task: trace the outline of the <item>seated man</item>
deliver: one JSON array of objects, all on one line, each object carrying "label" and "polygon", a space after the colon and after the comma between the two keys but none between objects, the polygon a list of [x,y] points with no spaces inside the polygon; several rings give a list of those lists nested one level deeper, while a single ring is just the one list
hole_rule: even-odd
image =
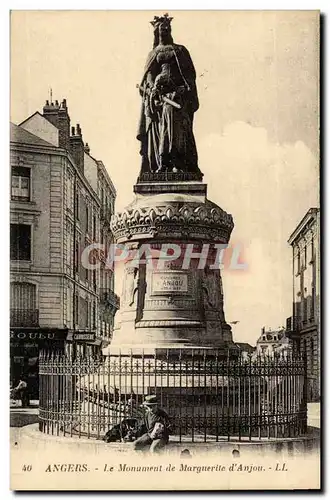
[{"label": "seated man", "polygon": [[169,440],[170,425],[170,421],[169,417],[165,411],[158,407],[157,397],[154,395],[145,396],[145,400],[143,404],[146,410],[143,418],[144,422],[143,423],[147,432],[137,439],[134,443],[134,449],[140,451],[149,451],[153,453],[157,452],[166,446]]}]

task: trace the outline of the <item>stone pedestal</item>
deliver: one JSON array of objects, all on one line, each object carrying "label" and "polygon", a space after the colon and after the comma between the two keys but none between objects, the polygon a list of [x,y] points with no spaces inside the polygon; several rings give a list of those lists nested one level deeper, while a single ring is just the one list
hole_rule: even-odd
[{"label": "stone pedestal", "polygon": [[[207,186],[201,182],[184,182],[147,182],[134,185],[135,199],[123,212],[116,215],[112,221],[112,227],[117,243],[124,244],[129,251],[124,267],[123,289],[117,326],[109,349],[112,351],[115,346],[143,346],[147,348],[185,346],[212,348],[217,347],[234,347],[230,326],[226,323],[223,307],[223,290],[220,270],[216,267],[217,244],[227,245],[233,226],[232,217],[207,198]],[[192,258],[189,263],[189,253],[197,254],[203,252],[202,261],[198,258]],[[177,258],[173,255],[172,244],[182,250]]]},{"label": "stone pedestal", "polygon": [[[161,404],[170,414],[180,415],[180,432],[189,432],[191,426],[197,429],[196,419],[204,422],[204,431],[211,435],[216,432],[216,407],[228,398],[228,377],[224,377],[220,384],[207,374],[207,363],[215,359],[226,359],[237,356],[237,349],[233,341],[230,326],[226,323],[223,304],[224,298],[219,260],[219,245],[223,249],[228,243],[233,227],[232,217],[207,198],[207,186],[202,181],[180,181],[166,182],[140,182],[134,186],[135,199],[122,213],[118,213],[111,221],[112,229],[118,244],[124,244],[128,251],[124,265],[121,305],[112,341],[103,353],[109,356],[109,363],[113,366],[123,363],[129,367],[133,356],[138,374],[131,384],[135,390],[127,389],[126,399],[133,392],[138,401],[142,401],[145,394],[154,393],[158,396]],[[209,399],[204,401],[206,392]],[[122,396],[125,391],[121,388]]]}]

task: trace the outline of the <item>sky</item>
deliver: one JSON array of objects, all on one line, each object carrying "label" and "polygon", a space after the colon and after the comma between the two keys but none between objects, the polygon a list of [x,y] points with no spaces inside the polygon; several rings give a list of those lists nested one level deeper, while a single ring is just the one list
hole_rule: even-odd
[{"label": "sky", "polygon": [[[318,206],[319,134],[319,108],[318,13],[311,11],[171,11],[173,41],[187,46],[196,68],[200,108],[195,114],[194,129],[199,157],[199,165],[208,186],[208,198],[233,215],[235,226],[230,242],[241,246],[247,267],[244,271],[223,270],[223,278],[226,320],[239,322],[233,326],[234,341],[255,343],[262,327],[276,328],[284,324],[292,309],[292,289],[291,250],[287,242],[289,236],[310,207]],[[117,189],[117,209],[121,210],[132,201],[134,184],[140,169],[139,145],[136,135],[140,106],[140,99],[136,85],[141,79],[147,55],[152,48],[153,36],[150,21],[160,11],[14,11],[11,16],[11,121],[18,124],[37,110],[41,112],[52,88],[53,100],[66,98],[72,126],[80,123],[84,140],[89,143],[92,156],[103,161]]]}]

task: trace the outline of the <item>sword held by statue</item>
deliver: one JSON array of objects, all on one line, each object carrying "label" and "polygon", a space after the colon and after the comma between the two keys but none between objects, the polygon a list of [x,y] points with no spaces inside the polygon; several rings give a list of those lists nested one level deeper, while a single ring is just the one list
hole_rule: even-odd
[{"label": "sword held by statue", "polygon": [[[161,95],[160,98],[161,98],[163,102],[165,102],[178,109],[181,109],[181,105],[177,103],[169,98],[165,96]],[[151,93],[151,90],[148,88],[144,88],[137,84],[136,86],[140,91],[145,93],[148,95],[152,94]]]}]

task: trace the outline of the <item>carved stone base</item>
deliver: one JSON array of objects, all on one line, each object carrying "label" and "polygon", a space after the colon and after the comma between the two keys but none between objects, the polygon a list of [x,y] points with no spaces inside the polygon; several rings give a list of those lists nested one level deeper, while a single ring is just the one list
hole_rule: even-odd
[{"label": "carved stone base", "polygon": [[[201,182],[173,182],[146,183],[135,185],[136,198],[123,212],[116,215],[111,221],[112,229],[117,241],[126,245],[130,252],[125,264],[123,288],[119,321],[110,346],[132,345],[155,346],[174,345],[209,348],[234,345],[230,327],[226,322],[223,307],[223,293],[220,269],[213,265],[215,256],[214,244],[227,244],[233,227],[232,217],[206,197],[206,185]],[[203,266],[198,265],[200,259],[192,258],[188,266],[183,264],[186,253],[190,251],[194,254],[202,252],[204,243],[210,246],[210,251]],[[162,253],[163,243],[178,246],[181,254],[175,259],[169,259]],[[145,248],[147,253],[143,254]]]}]

